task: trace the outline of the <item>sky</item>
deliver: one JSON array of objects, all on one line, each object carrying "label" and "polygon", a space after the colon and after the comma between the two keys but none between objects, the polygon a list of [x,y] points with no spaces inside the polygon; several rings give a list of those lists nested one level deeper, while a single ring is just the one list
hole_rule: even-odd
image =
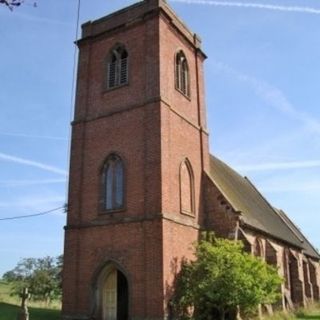
[{"label": "sky", "polygon": [[[209,56],[205,63],[206,99],[211,152],[251,180],[275,207],[283,209],[301,229],[316,248],[320,248],[319,222],[320,208],[320,41],[320,0],[239,0],[235,1],[185,0],[167,1],[188,26],[202,38],[204,51]],[[63,227],[67,218],[62,208],[46,215],[16,220],[1,220],[8,217],[35,214],[62,207],[66,204],[69,150],[70,123],[73,111],[73,68],[75,51],[76,23],[78,0],[38,0],[36,9],[31,0],[26,0],[25,4],[11,12],[4,5],[0,6],[0,274],[12,269],[21,258],[30,257],[57,256],[63,252]],[[127,0],[81,0],[80,23],[96,19],[135,2]]]}]

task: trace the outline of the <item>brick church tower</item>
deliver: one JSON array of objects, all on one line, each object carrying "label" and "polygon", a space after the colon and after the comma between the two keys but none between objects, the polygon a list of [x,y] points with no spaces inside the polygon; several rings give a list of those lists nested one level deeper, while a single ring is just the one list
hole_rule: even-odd
[{"label": "brick church tower", "polygon": [[145,0],[95,21],[85,23],[82,27],[82,37],[78,42],[80,52],[77,85],[75,114],[73,123],[70,173],[69,206],[65,236],[65,259],[63,279],[63,319],[78,320],[83,319],[115,320],[138,319],[167,319],[171,310],[168,305],[172,292],[174,276],[179,268],[181,260],[192,256],[191,243],[197,239],[204,217],[202,196],[204,172],[208,170],[209,158],[203,85],[203,63],[205,56],[201,49],[201,40],[188,29],[169,7],[165,0]]}]

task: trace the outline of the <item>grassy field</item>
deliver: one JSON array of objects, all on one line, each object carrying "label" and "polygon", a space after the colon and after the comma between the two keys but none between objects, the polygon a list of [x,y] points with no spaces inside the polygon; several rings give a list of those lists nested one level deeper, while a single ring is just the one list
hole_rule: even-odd
[{"label": "grassy field", "polygon": [[[30,319],[31,320],[59,320],[60,311],[58,310],[50,309],[46,309],[30,307],[29,309]],[[19,312],[19,307],[16,305],[14,305],[6,303],[1,303],[0,301],[0,320],[17,320],[17,316]]]},{"label": "grassy field", "polygon": [[11,304],[18,304],[19,302],[18,298],[10,296],[11,288],[8,284],[0,280],[0,303],[3,302],[5,302]]},{"label": "grassy field", "polygon": [[[18,298],[10,296],[11,289],[10,285],[0,281],[0,320],[16,320],[19,312],[20,311],[19,306],[20,302]],[[60,312],[60,306],[58,303],[54,303],[50,308],[45,308],[43,303],[37,303],[31,302],[29,308],[30,320],[59,320]]]},{"label": "grassy field", "polygon": [[312,308],[314,309],[307,310],[303,310],[299,312],[297,312],[297,319],[306,320],[320,320],[320,306],[318,305],[319,306]]}]

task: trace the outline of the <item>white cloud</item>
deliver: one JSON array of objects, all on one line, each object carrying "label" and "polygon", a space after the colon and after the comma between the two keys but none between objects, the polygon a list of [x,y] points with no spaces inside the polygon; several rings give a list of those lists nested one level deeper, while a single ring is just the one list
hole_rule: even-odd
[{"label": "white cloud", "polygon": [[207,5],[223,7],[247,8],[277,11],[290,12],[304,13],[309,14],[320,14],[320,9],[311,7],[290,6],[276,5],[257,3],[244,2],[224,1],[201,0],[172,0],[172,2],[177,2],[189,4],[194,4]]},{"label": "white cloud", "polygon": [[62,206],[65,202],[65,198],[66,197],[57,195],[56,196],[34,195],[36,196],[31,196],[18,198],[11,201],[0,201],[0,208],[20,208],[24,210],[31,210],[30,214],[36,213],[38,213],[34,211],[41,211],[50,210],[54,204],[60,205]]},{"label": "white cloud", "polygon": [[0,135],[16,137],[29,138],[41,139],[58,140],[63,140],[67,141],[68,139],[63,137],[49,136],[34,135],[28,134],[18,133],[4,132],[0,132]]},{"label": "white cloud", "polygon": [[8,14],[6,10],[0,12],[1,15],[5,15],[11,17],[12,15],[13,19],[19,19],[19,18],[24,20],[41,24],[46,23],[44,24],[49,24],[57,26],[65,27],[67,26],[69,27],[73,25],[70,21],[65,21],[54,19],[49,18],[45,17],[40,17],[35,15],[27,14],[16,11],[12,14],[11,15],[10,10]]},{"label": "white cloud", "polygon": [[306,181],[304,182],[298,181],[295,183],[289,183],[289,181],[283,181],[283,183],[276,183],[270,184],[266,183],[265,182],[263,186],[258,189],[263,192],[274,193],[279,193],[290,192],[288,193],[297,192],[307,192],[310,196],[314,191],[315,195],[320,193],[320,182],[310,181]]},{"label": "white cloud", "polygon": [[294,132],[286,132],[280,135],[267,137],[262,143],[251,144],[249,148],[245,149],[242,145],[235,145],[233,141],[231,143],[225,143],[225,140],[221,139],[223,143],[219,152],[220,157],[229,163],[238,164],[247,164],[249,158],[254,163],[286,162],[295,161],[292,155],[292,149],[295,153],[297,146],[303,145],[310,135],[305,128],[301,128],[297,126]]},{"label": "white cloud", "polygon": [[0,180],[0,187],[20,187],[38,185],[57,184],[66,182],[66,179],[44,179],[40,180]]},{"label": "white cloud", "polygon": [[[318,177],[320,171],[319,167],[308,170],[294,169],[279,171],[272,171],[250,172],[250,176],[252,176],[256,185],[258,186],[260,191],[268,193],[273,198],[279,196],[280,199],[283,200],[282,196],[284,197],[293,198],[292,201],[296,200],[300,201],[302,197],[306,197],[310,200],[304,200],[310,203],[312,202],[311,198],[317,199],[320,191],[320,182]],[[297,193],[299,193],[299,197],[297,199],[295,195]],[[314,210],[313,205],[312,206],[311,210]]]},{"label": "white cloud", "polygon": [[239,72],[228,65],[217,61],[212,60],[211,63],[216,69],[221,71],[231,76],[239,81],[243,82],[247,84],[254,90],[255,94],[275,109],[292,118],[300,122],[310,131],[317,134],[320,134],[320,121],[308,114],[295,108],[280,89],[260,79]]},{"label": "white cloud", "polygon": [[18,157],[0,152],[0,159],[3,160],[19,164],[21,164],[34,167],[51,172],[59,174],[66,176],[67,174],[67,172],[66,171],[53,166],[27,159]]},{"label": "white cloud", "polygon": [[242,165],[234,166],[235,170],[247,172],[254,171],[259,171],[280,170],[284,170],[302,168],[311,168],[320,167],[320,161],[314,160],[316,161],[306,161],[284,162],[276,162],[247,165]]}]

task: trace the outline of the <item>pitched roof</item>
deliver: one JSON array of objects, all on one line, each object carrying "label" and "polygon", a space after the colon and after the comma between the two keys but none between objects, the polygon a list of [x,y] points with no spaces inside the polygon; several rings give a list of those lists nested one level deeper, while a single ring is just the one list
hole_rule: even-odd
[{"label": "pitched roof", "polygon": [[210,168],[209,177],[233,208],[235,210],[241,212],[243,222],[247,225],[264,232],[280,240],[282,240],[302,249],[305,249],[306,253],[314,257],[320,258],[320,257],[303,235],[294,225],[287,216],[285,217],[272,207],[269,203],[249,180],[248,178],[242,176],[216,157],[210,156]]},{"label": "pitched roof", "polygon": [[293,222],[283,210],[275,209],[277,212],[283,219],[289,227],[301,241],[302,247],[305,253],[310,256],[319,259],[320,257],[319,253],[318,252],[304,235],[294,222]]}]

